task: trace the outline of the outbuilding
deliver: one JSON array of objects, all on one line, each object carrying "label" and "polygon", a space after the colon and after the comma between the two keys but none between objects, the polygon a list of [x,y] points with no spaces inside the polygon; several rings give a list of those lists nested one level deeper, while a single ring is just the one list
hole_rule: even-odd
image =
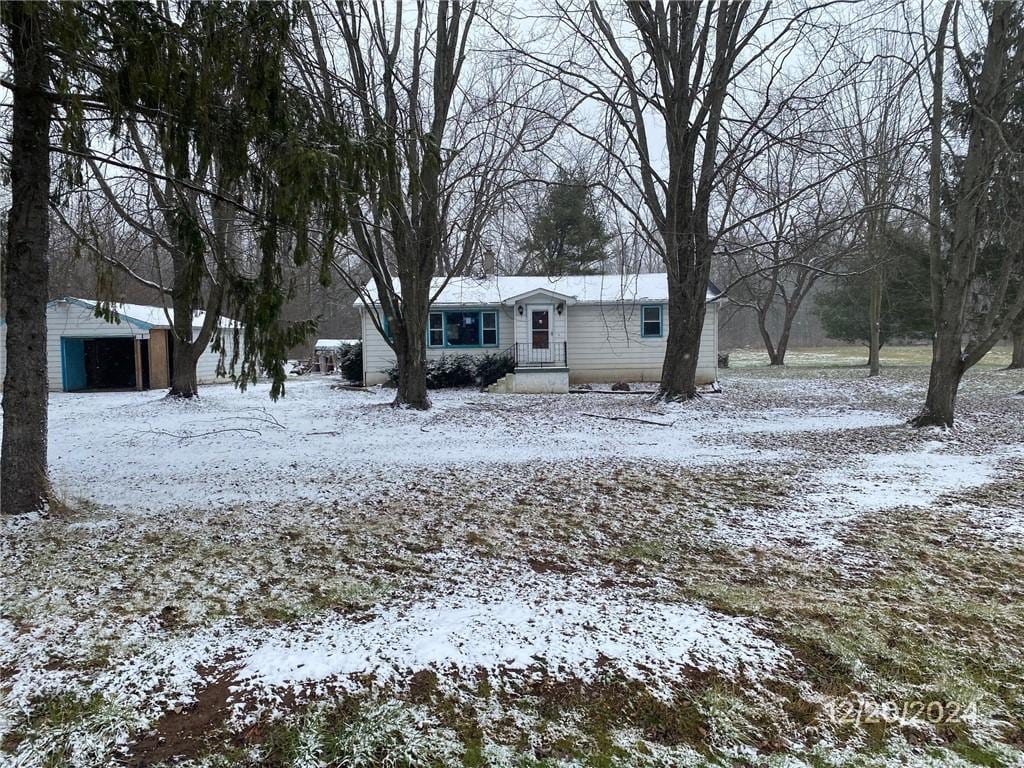
[{"label": "outbuilding", "polygon": [[321,338],[316,341],[314,349],[314,369],[323,374],[328,374],[336,372],[340,363],[342,354],[345,348],[359,343],[359,339],[331,339]]},{"label": "outbuilding", "polygon": [[[137,389],[160,389],[169,387],[173,370],[173,335],[170,330],[174,311],[163,307],[132,304],[117,304],[112,307],[117,315],[115,323],[96,316],[96,300],[66,297],[47,304],[47,350],[49,390],[66,392]],[[198,384],[206,384],[228,380],[217,375],[219,353],[208,348],[199,359],[197,367]],[[6,325],[0,320],[0,381],[6,369]],[[196,311],[193,315],[193,327],[197,333],[204,323],[205,313]],[[225,333],[224,339],[229,359],[231,355],[232,333]],[[233,321],[222,317],[219,322],[224,330],[234,327]]]}]

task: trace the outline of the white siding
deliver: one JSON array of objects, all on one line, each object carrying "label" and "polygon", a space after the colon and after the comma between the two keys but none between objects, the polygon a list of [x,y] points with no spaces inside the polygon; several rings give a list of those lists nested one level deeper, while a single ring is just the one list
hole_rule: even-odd
[{"label": "white siding", "polygon": [[[568,348],[568,364],[571,382],[657,381],[660,377],[664,358],[668,328],[667,306],[662,307],[663,332],[660,338],[641,337],[640,304],[609,305],[575,305],[566,307],[564,315],[553,323],[553,336],[563,328]],[[395,356],[364,310],[361,314],[365,380],[368,385],[386,382],[384,371],[395,365]],[[717,381],[718,331],[718,303],[710,303],[707,308],[698,364],[697,380],[701,385]],[[510,307],[499,307],[499,350],[505,350],[516,341],[513,330],[521,332],[520,341],[528,341],[529,336],[525,313],[521,320]],[[444,354],[458,354],[461,350],[428,348],[428,359],[438,358]],[[463,350],[467,354],[479,354],[496,351],[492,348]],[[541,303],[540,298],[529,303]]]},{"label": "white siding", "polygon": [[225,352],[224,365],[229,377],[217,377],[217,369],[220,358],[220,353],[208,348],[202,354],[197,362],[197,380],[198,384],[224,383],[230,381],[230,364],[234,349],[233,332],[229,330],[224,330],[223,343]]},{"label": "white siding", "polygon": [[[664,359],[668,329],[668,306],[662,305],[662,336],[653,338],[641,336],[641,304],[625,304],[621,305],[578,305],[568,308],[568,364],[572,383],[623,381],[656,381],[660,379]],[[697,381],[701,384],[717,381],[717,304],[708,304],[698,361]]]},{"label": "white siding", "polygon": [[[364,383],[370,385],[386,383],[387,377],[384,372],[395,365],[395,354],[376,328],[365,309],[360,310],[362,331],[363,349]],[[427,359],[436,359],[446,355],[463,354],[477,356],[507,350],[514,342],[514,327],[512,310],[508,307],[461,307],[449,309],[453,311],[471,311],[479,309],[498,311],[498,345],[494,347],[459,348],[455,347],[441,348],[427,347]]]},{"label": "white siding", "polygon": [[[49,390],[54,391],[63,391],[61,348],[61,337],[93,338],[104,337],[131,337],[148,338],[149,329],[122,316],[120,323],[110,323],[94,316],[92,308],[69,302],[51,302],[47,310],[47,349]],[[218,379],[216,375],[217,353],[207,350],[200,359],[197,372],[200,383],[212,383],[228,379]],[[0,383],[6,369],[6,323],[0,329]],[[228,359],[231,353],[231,340],[227,339]]]}]

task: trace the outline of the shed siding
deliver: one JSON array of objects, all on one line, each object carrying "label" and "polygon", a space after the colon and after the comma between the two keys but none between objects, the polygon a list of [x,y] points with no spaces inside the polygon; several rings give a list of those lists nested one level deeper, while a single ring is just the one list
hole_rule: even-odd
[{"label": "shed siding", "polygon": [[[383,337],[377,330],[365,309],[360,309],[363,349],[364,383],[368,385],[385,384],[387,380],[386,370],[395,366],[395,354]],[[427,347],[427,359],[437,359],[446,355],[466,354],[476,356],[502,351],[510,347],[514,342],[514,325],[512,308],[506,307],[467,307],[456,308],[460,310],[472,310],[481,309],[498,311],[498,347],[469,348],[463,349],[451,347],[445,348]]]},{"label": "shed siding", "polygon": [[[618,381],[657,381],[660,377],[665,354],[668,324],[667,306],[663,310],[663,334],[657,338],[645,338],[641,336],[640,304],[619,305],[573,305],[565,310],[568,364],[571,383]],[[394,354],[363,309],[361,313],[365,381],[369,386],[386,382],[384,371],[396,364]],[[697,380],[701,385],[717,381],[718,328],[718,304],[708,304],[698,363]],[[499,307],[499,350],[505,350],[515,342],[514,331],[517,319],[511,307]],[[436,359],[445,354],[481,354],[495,351],[494,348],[465,350],[428,348],[427,359]]]},{"label": "shed siding", "polygon": [[47,308],[47,350],[49,390],[54,391],[63,391],[61,352],[61,337],[83,337],[87,338],[148,336],[148,328],[131,323],[128,319],[122,317],[119,324],[111,323],[94,316],[92,309],[73,303],[56,302]]},{"label": "shed siding", "polygon": [[156,389],[168,388],[170,384],[169,373],[169,331],[164,329],[151,329],[149,337],[149,361],[150,383],[151,388]]},{"label": "shed siding", "polygon": [[[217,369],[220,358],[220,353],[207,348],[200,357],[197,363],[197,383],[202,384],[224,383],[230,381],[230,377],[217,377]],[[225,351],[224,364],[225,369],[229,369],[234,347],[232,331],[224,331],[223,343]]]},{"label": "shed siding", "polygon": [[[149,338],[149,329],[124,317],[120,318],[120,323],[110,323],[94,316],[92,308],[73,303],[55,302],[49,305],[47,311],[47,340],[48,382],[50,391],[63,391],[61,344],[61,337],[97,338],[102,337],[132,337]],[[218,354],[207,350],[200,359],[197,371],[199,383],[204,384],[227,381],[216,376]],[[6,324],[0,327],[0,383],[6,370]],[[231,340],[227,338],[228,356],[230,360]]]}]

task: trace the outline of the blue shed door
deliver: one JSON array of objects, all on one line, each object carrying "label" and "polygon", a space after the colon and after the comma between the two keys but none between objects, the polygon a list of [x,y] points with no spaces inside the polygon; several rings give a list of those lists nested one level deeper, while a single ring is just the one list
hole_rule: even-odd
[{"label": "blue shed door", "polygon": [[85,389],[87,385],[85,361],[85,350],[84,339],[61,337],[61,346],[62,378],[64,391],[72,391]]}]

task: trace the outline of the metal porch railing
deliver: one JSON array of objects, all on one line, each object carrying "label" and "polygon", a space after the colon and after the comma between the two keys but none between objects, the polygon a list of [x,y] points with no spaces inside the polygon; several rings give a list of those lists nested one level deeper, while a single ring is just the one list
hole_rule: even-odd
[{"label": "metal porch railing", "polygon": [[516,343],[508,350],[517,368],[567,368],[567,342],[549,342],[548,348],[536,348],[530,343]]}]

